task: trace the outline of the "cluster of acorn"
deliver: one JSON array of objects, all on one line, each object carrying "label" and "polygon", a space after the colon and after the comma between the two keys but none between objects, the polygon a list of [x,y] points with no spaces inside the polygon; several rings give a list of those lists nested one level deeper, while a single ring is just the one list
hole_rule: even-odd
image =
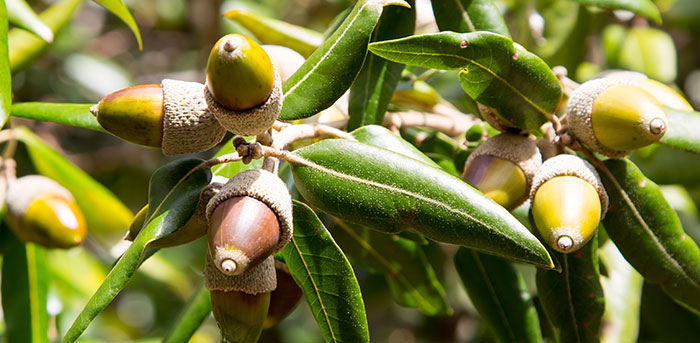
[{"label": "cluster of acorn", "polygon": [[[249,342],[257,340],[263,327],[273,325],[292,309],[301,296],[301,291],[288,274],[275,267],[273,254],[283,248],[292,236],[292,204],[286,185],[278,176],[261,168],[241,172],[223,183],[216,179],[201,193],[198,208],[190,220],[176,232],[153,243],[154,247],[179,245],[208,234],[209,246],[204,274],[205,285],[210,292],[213,313],[225,342]],[[282,106],[282,80],[294,71],[285,70],[290,61],[280,64],[283,75],[263,47],[243,35],[232,34],[222,37],[213,48],[207,63],[205,84],[165,79],[160,85],[144,85],[120,90],[105,97],[91,110],[103,128],[122,139],[141,145],[161,148],[165,155],[203,152],[217,145],[228,131],[241,136],[259,136],[267,133],[277,118]],[[144,223],[147,207],[143,207],[130,227],[129,238],[134,239]],[[293,50],[280,51],[280,47],[267,47],[275,57],[284,54],[298,60]],[[274,293],[279,284],[285,287]]]},{"label": "cluster of acorn", "polygon": [[[510,211],[521,205],[526,199],[530,199],[530,209],[535,229],[548,245],[559,252],[568,253],[578,250],[592,238],[608,206],[608,197],[597,172],[588,162],[572,154],[559,154],[544,161],[536,143],[527,133],[512,127],[491,109],[483,108],[484,118],[493,126],[505,132],[489,138],[470,155],[465,165],[463,179],[482,191],[485,195]],[[615,72],[584,83],[574,90],[568,100],[566,114],[563,118],[563,123],[575,140],[593,151],[611,158],[623,157],[631,151],[657,142],[667,130],[667,116],[664,106],[685,111],[693,111],[688,102],[666,85],[649,79],[642,74],[630,72]]]}]

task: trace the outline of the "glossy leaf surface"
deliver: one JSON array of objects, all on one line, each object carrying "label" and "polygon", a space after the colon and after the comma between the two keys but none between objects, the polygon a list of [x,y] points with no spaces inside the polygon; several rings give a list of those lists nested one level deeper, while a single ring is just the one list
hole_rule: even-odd
[{"label": "glossy leaf surface", "polygon": [[239,9],[235,9],[224,13],[224,16],[237,22],[250,31],[264,44],[282,45],[292,49],[298,52],[305,57],[310,56],[323,42],[323,37],[321,33],[299,26],[294,25],[283,21],[267,17],[243,10]]},{"label": "glossy leaf surface", "polygon": [[616,10],[617,9],[630,11],[647,17],[661,24],[661,16],[659,10],[652,0],[572,0],[583,4]]},{"label": "glossy leaf surface", "polygon": [[11,115],[17,117],[41,121],[48,121],[88,129],[105,132],[96,119],[89,111],[91,104],[48,103],[38,102],[15,103],[11,109]]},{"label": "glossy leaf surface", "polygon": [[280,253],[283,257],[295,281],[301,288],[326,342],[369,342],[369,335],[365,309],[360,290],[351,265],[324,226],[312,210],[302,203],[293,200],[293,211],[294,233],[292,239]]},{"label": "glossy leaf surface", "polygon": [[406,156],[425,163],[436,168],[440,166],[432,160],[412,144],[402,138],[383,126],[375,125],[368,125],[351,132],[351,133],[359,142],[378,147]]},{"label": "glossy leaf surface", "polygon": [[94,0],[112,13],[121,19],[130,29],[133,33],[138,42],[139,50],[143,50],[143,46],[140,32],[129,10],[126,6],[122,0]]},{"label": "glossy leaf surface", "polygon": [[[399,81],[404,65],[390,61],[373,54],[368,54],[357,78],[350,88],[350,95],[348,109],[350,117],[348,123],[348,132],[364,125],[377,124],[381,125],[390,100]],[[414,34],[416,16],[414,0],[408,0],[410,8],[398,6],[391,6],[383,11],[378,23],[371,37],[371,41],[379,41],[398,38]]]},{"label": "glossy leaf surface", "polygon": [[455,255],[455,266],[471,300],[482,318],[488,325],[499,340],[505,342],[542,342],[542,338],[537,311],[521,274],[509,263],[500,258],[479,253],[467,248],[460,248]]},{"label": "glossy leaf surface", "polygon": [[666,108],[668,119],[668,129],[664,136],[659,140],[663,144],[678,149],[700,154],[700,135],[696,134],[700,131],[700,113],[696,112],[685,112]]},{"label": "glossy leaf surface", "polygon": [[95,317],[110,304],[126,285],[139,267],[144,257],[144,253],[150,243],[174,232],[185,224],[195,211],[201,191],[209,182],[211,175],[209,171],[201,170],[189,172],[203,161],[198,159],[180,159],[172,162],[156,170],[151,179],[149,194],[149,207],[146,224],[133,242],[116,263],[103,282],[79,315],[63,338],[61,342],[74,342],[84,331]]},{"label": "glossy leaf surface", "polygon": [[211,308],[210,295],[208,290],[202,285],[201,285],[185,308],[184,308],[179,317],[172,326],[170,331],[167,336],[163,339],[162,343],[172,343],[189,342],[192,337],[205,319],[211,314]]},{"label": "glossy leaf surface", "polygon": [[603,222],[607,232],[625,258],[648,282],[659,283],[668,294],[683,304],[700,312],[700,250],[695,242],[683,232],[679,218],[664,198],[658,186],[652,181],[644,176],[634,164],[627,160],[608,160],[604,162],[608,170],[598,170],[610,198],[610,208]]},{"label": "glossy leaf surface", "polygon": [[562,272],[553,271],[537,270],[536,280],[539,298],[550,322],[552,323],[560,342],[599,342],[599,332],[605,305],[605,300],[600,278],[597,249],[598,242],[597,235],[577,252],[567,254],[553,252],[557,259],[562,265]]},{"label": "glossy leaf surface", "polygon": [[7,6],[7,19],[16,26],[31,32],[50,44],[53,40],[53,31],[45,24],[41,20],[31,7],[30,7],[25,0],[6,0],[5,2]]},{"label": "glossy leaf surface", "polygon": [[510,33],[500,12],[493,0],[431,0],[432,7],[438,28],[442,31],[466,32],[483,31],[490,31],[510,38]]},{"label": "glossy leaf surface", "polygon": [[3,127],[10,115],[10,109],[12,102],[11,76],[10,67],[8,47],[8,21],[2,18],[7,18],[7,15],[4,1],[0,1],[0,128]]},{"label": "glossy leaf surface", "polygon": [[291,162],[296,186],[304,198],[319,209],[345,220],[370,227],[388,233],[396,233],[409,228],[437,241],[467,246],[488,253],[549,268],[553,265],[544,247],[530,232],[504,209],[458,178],[424,163],[384,149],[345,140],[324,140],[296,151],[304,159]]},{"label": "glossy leaf surface", "polygon": [[283,96],[284,104],[279,116],[279,120],[291,120],[309,117],[332,105],[350,86],[361,69],[367,50],[367,46],[373,30],[385,6],[390,5],[407,5],[401,0],[359,0],[352,11],[337,30],[329,37],[283,85]]}]

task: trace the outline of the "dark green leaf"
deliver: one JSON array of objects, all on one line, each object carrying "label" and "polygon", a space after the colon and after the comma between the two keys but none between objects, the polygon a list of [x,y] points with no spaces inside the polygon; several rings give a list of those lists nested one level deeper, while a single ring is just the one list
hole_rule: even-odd
[{"label": "dark green leaf", "polygon": [[294,232],[292,239],[280,253],[283,257],[295,281],[301,288],[326,342],[369,342],[369,335],[364,305],[359,287],[351,265],[326,229],[312,210],[302,203],[293,200],[293,210]]},{"label": "dark green leaf", "polygon": [[111,303],[132,277],[144,258],[144,252],[150,243],[158,239],[173,233],[187,222],[194,212],[198,203],[201,191],[209,182],[211,175],[208,170],[191,171],[203,160],[195,159],[183,159],[174,161],[156,170],[151,179],[149,194],[149,209],[147,217],[147,223],[133,242],[114,266],[98,289],[81,312],[63,338],[62,342],[74,342],[84,331],[95,317]]},{"label": "dark green leaf", "polygon": [[7,10],[7,19],[16,26],[31,32],[50,44],[53,40],[53,31],[45,24],[41,20],[28,4],[23,0],[6,0]]},{"label": "dark green leaf", "polygon": [[369,48],[373,53],[393,61],[420,67],[454,70],[461,69],[459,76],[462,87],[469,96],[476,101],[495,109],[502,119],[511,126],[526,130],[536,129],[543,124],[554,110],[561,97],[561,86],[557,78],[540,58],[520,47],[516,47],[509,38],[488,32],[479,32],[460,34],[452,32],[418,35],[400,39],[369,44]]},{"label": "dark green leaf", "polygon": [[700,341],[700,316],[693,312],[679,305],[675,302],[663,291],[659,285],[645,282],[643,286],[641,305],[641,320],[645,333],[647,330],[654,342],[693,342]]},{"label": "dark green leaf", "polygon": [[137,40],[139,48],[139,51],[143,49],[142,41],[140,32],[129,10],[123,2],[122,0],[94,0],[112,13],[118,17],[130,28]]},{"label": "dark green leaf", "polygon": [[9,342],[48,343],[48,328],[47,299],[48,283],[45,252],[43,248],[31,243],[25,244],[17,239],[3,223],[0,229],[0,239],[3,243],[4,251],[2,262],[2,308],[5,324],[4,341]]},{"label": "dark green leaf", "polygon": [[615,243],[625,258],[647,281],[660,284],[667,293],[681,303],[700,312],[700,250],[694,241],[684,233],[679,218],[664,198],[658,186],[652,181],[645,177],[633,163],[627,160],[608,160],[604,162],[607,169],[598,169],[610,199],[610,208],[603,222],[609,236]]},{"label": "dark green leaf", "polygon": [[280,120],[302,119],[311,116],[332,105],[348,89],[359,72],[364,61],[370,36],[385,6],[392,5],[398,5],[407,6],[403,0],[362,0],[357,2],[353,10],[334,34],[329,37],[283,85],[284,98],[284,104],[279,116]]},{"label": "dark green leaf", "polygon": [[293,25],[283,21],[263,16],[240,9],[235,9],[225,13],[224,16],[237,22],[250,31],[264,44],[272,44],[286,46],[298,52],[305,57],[309,57],[323,42],[323,38],[321,33],[299,26]]},{"label": "dark green leaf", "polygon": [[[10,31],[8,35],[10,67],[13,74],[29,66],[33,60],[39,56],[45,49],[48,45],[48,43],[35,35],[19,28],[15,28]],[[54,35],[67,24],[84,0],[60,0],[44,11],[39,16],[42,21],[53,30]]]},{"label": "dark green leaf", "polygon": [[471,300],[482,318],[489,326],[497,338],[503,342],[542,342],[539,319],[531,296],[528,291],[522,275],[509,263],[500,258],[478,253],[470,249],[460,248],[455,255],[455,266]]},{"label": "dark green leaf", "polygon": [[292,166],[296,186],[305,199],[322,210],[337,217],[388,233],[396,233],[409,228],[437,241],[467,246],[488,253],[549,268],[554,265],[542,244],[521,224],[504,209],[461,180],[443,171],[421,162],[387,150],[360,143],[336,139],[319,142],[296,151],[302,158],[289,162]]},{"label": "dark green leaf", "polygon": [[37,102],[29,102],[25,103],[18,103],[13,105],[11,115],[17,117],[28,119],[43,121],[48,121],[88,129],[105,132],[98,122],[94,115],[89,112],[90,104],[47,103]]},{"label": "dark green leaf", "polygon": [[437,25],[441,31],[467,32],[482,31],[490,31],[510,38],[510,33],[500,12],[493,0],[431,0],[433,10]]},{"label": "dark green leaf", "polygon": [[560,342],[599,342],[599,331],[605,305],[605,300],[600,278],[597,249],[598,241],[597,234],[592,240],[576,252],[565,254],[553,252],[557,259],[562,265],[562,272],[537,270],[536,280],[539,298],[547,316],[553,325]]},{"label": "dark green leaf", "polygon": [[652,0],[572,0],[583,4],[616,10],[618,9],[630,11],[647,17],[655,21],[659,24],[661,23],[661,16],[659,10],[653,2]]},{"label": "dark green leaf", "polygon": [[0,1],[0,129],[4,126],[10,114],[10,109],[12,102],[11,76],[10,67],[8,47],[8,28],[7,15],[4,1]]},{"label": "dark green leaf", "polygon": [[[350,89],[350,95],[348,109],[350,117],[348,123],[348,132],[364,125],[377,124],[381,125],[390,100],[399,81],[404,65],[389,61],[373,54],[369,54],[366,58],[360,73]],[[414,0],[408,0],[410,8],[394,6],[384,10],[372,35],[371,41],[379,41],[398,38],[413,34],[415,27],[415,21],[416,17]]]},{"label": "dark green leaf", "polygon": [[686,112],[675,110],[670,108],[666,108],[668,119],[668,130],[662,138],[660,142],[671,147],[682,150],[700,154],[700,135],[697,134],[700,132],[700,113],[696,112]]},{"label": "dark green leaf", "polygon": [[366,125],[350,133],[359,141],[359,142],[370,145],[386,149],[428,164],[433,167],[439,168],[439,165],[432,160],[410,143],[392,132],[383,126],[373,125]]},{"label": "dark green leaf", "polygon": [[636,343],[639,329],[640,303],[643,279],[624,258],[612,242],[608,241],[599,251],[599,255],[607,273],[601,280],[606,298],[604,315],[602,324],[604,328],[601,332],[603,342]]},{"label": "dark green leaf", "polygon": [[[133,216],[130,210],[111,192],[90,176],[51,148],[26,127],[21,127],[14,130],[16,138],[25,144],[35,168],[41,174],[54,180],[70,191],[75,198],[85,217],[89,230],[95,232],[113,233],[117,232],[122,233],[128,228]],[[109,220],[105,220],[104,213],[109,213]]]},{"label": "dark green leaf", "polygon": [[201,285],[185,308],[181,313],[179,317],[171,327],[171,329],[167,336],[163,339],[162,343],[184,343],[189,342],[191,338],[211,312],[211,305],[209,291],[202,285]]},{"label": "dark green leaf", "polygon": [[700,182],[700,154],[678,150],[664,145],[656,144],[645,148],[635,151],[630,155],[630,159],[639,167],[646,176],[659,184],[683,184],[690,185]]}]

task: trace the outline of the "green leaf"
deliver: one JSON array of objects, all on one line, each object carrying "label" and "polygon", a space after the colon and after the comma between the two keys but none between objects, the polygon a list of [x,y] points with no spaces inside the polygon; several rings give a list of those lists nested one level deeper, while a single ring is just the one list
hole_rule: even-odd
[{"label": "green leaf", "polygon": [[572,0],[583,4],[615,10],[627,10],[647,17],[653,20],[659,25],[661,22],[661,15],[658,9],[652,0]]},{"label": "green leaf", "polygon": [[[130,210],[112,193],[89,175],[73,164],[64,157],[55,151],[26,127],[20,127],[13,131],[17,139],[26,145],[28,152],[34,166],[39,173],[54,180],[70,191],[75,198],[78,205],[84,214],[89,230],[96,232],[112,233],[117,232],[123,232],[128,228],[133,216]],[[109,220],[105,220],[104,213],[109,213]]]},{"label": "green leaf", "polygon": [[8,21],[21,28],[31,32],[48,43],[53,42],[53,31],[45,24],[41,20],[31,7],[23,0],[6,0],[7,16]]},{"label": "green leaf", "polygon": [[170,331],[167,336],[163,339],[162,343],[180,343],[189,342],[191,338],[211,312],[211,305],[209,291],[202,285],[201,285],[185,308],[181,313],[179,317],[171,327]]},{"label": "green leaf", "polygon": [[309,203],[325,212],[342,219],[388,233],[396,233],[409,228],[437,241],[467,246],[488,253],[548,268],[553,266],[551,259],[541,243],[507,211],[458,178],[424,163],[387,150],[360,143],[337,139],[322,141],[296,151],[301,158],[288,161],[292,167],[296,186],[300,193]]},{"label": "green leaf", "polygon": [[640,72],[645,74],[651,78],[666,83],[672,82],[676,79],[677,73],[677,51],[672,38],[667,32],[651,27],[632,27],[627,33],[620,49],[617,63],[621,68]]},{"label": "green leaf", "polygon": [[393,61],[420,67],[453,70],[461,69],[459,75],[461,86],[472,99],[494,109],[504,122],[511,126],[526,130],[534,130],[544,123],[554,110],[561,97],[561,85],[548,66],[539,57],[513,44],[512,40],[503,36],[487,32],[479,32],[459,34],[451,32],[417,35],[401,39],[373,43],[368,46],[373,53]]},{"label": "green leaf", "polygon": [[[18,28],[14,28],[8,34],[10,67],[13,74],[29,66],[33,60],[39,56],[48,47],[48,43],[31,33]],[[60,0],[44,11],[39,16],[42,22],[51,28],[55,36],[70,20],[84,0]]]},{"label": "green leaf", "polygon": [[700,341],[700,316],[693,312],[676,303],[662,290],[660,286],[652,283],[644,282],[641,303],[641,316],[644,332],[649,334],[655,342],[693,342]]},{"label": "green leaf", "polygon": [[606,297],[605,308],[602,325],[604,328],[601,332],[601,342],[636,343],[639,329],[640,307],[643,279],[624,258],[612,242],[608,241],[599,251],[600,258],[608,275],[601,280]]},{"label": "green leaf", "polygon": [[3,18],[7,18],[4,1],[0,0],[0,129],[4,126],[10,114],[10,109],[12,102],[11,75],[8,48],[8,22]]},{"label": "green leaf", "polygon": [[369,342],[369,335],[365,309],[359,285],[355,277],[352,267],[327,230],[312,210],[302,203],[293,200],[293,211],[294,233],[292,239],[280,253],[283,257],[295,281],[301,288],[326,342]]},{"label": "green leaf", "polygon": [[5,324],[4,341],[9,342],[48,343],[48,328],[47,299],[48,283],[45,250],[41,247],[31,243],[25,244],[17,239],[3,223],[0,229],[0,239],[3,243],[5,251],[2,260],[2,286],[1,290],[2,298],[2,310]]},{"label": "green leaf", "polygon": [[37,102],[15,103],[11,109],[11,115],[17,117],[41,121],[48,121],[97,131],[106,132],[100,125],[94,115],[89,112],[90,104],[49,103]]},{"label": "green leaf", "polygon": [[143,48],[141,35],[139,29],[134,20],[129,10],[123,2],[122,0],[93,0],[118,17],[130,28],[137,40],[139,48],[141,51]]},{"label": "green leaf", "polygon": [[562,272],[553,271],[537,270],[536,281],[539,297],[548,319],[553,325],[560,342],[599,342],[601,320],[606,305],[600,278],[597,249],[598,243],[597,233],[592,240],[576,252],[565,254],[553,252],[556,258],[562,265]]},{"label": "green leaf", "polygon": [[561,65],[567,68],[573,75],[580,63],[585,60],[588,47],[580,42],[585,41],[590,32],[594,22],[589,12],[584,6],[568,1],[539,1],[537,10],[543,17],[545,24],[542,34],[544,45],[537,45],[534,52],[550,65]]},{"label": "green leaf", "polygon": [[494,335],[502,342],[542,342],[542,338],[539,321],[534,303],[521,274],[509,263],[500,258],[478,253],[470,249],[460,248],[454,257],[455,266],[471,300],[482,318],[489,326]]},{"label": "green leaf", "polygon": [[425,163],[436,168],[440,166],[424,154],[413,145],[399,136],[395,134],[385,127],[377,125],[366,125],[350,133],[359,141],[359,142],[389,150]]},{"label": "green leaf", "polygon": [[149,209],[147,217],[147,223],[129,247],[120,258],[64,336],[62,342],[74,342],[85,330],[93,319],[111,303],[132,277],[140,265],[144,256],[144,252],[151,242],[173,233],[187,222],[194,212],[198,203],[201,191],[209,182],[212,174],[207,170],[191,171],[203,161],[199,159],[180,159],[172,162],[156,170],[151,179],[149,194]]},{"label": "green leaf", "polygon": [[[348,110],[350,117],[348,123],[348,132],[364,125],[377,124],[381,125],[390,100],[399,81],[404,65],[389,61],[373,54],[369,54],[365,59],[363,66],[357,78],[350,89]],[[407,36],[414,33],[416,16],[414,0],[408,0],[410,8],[394,6],[384,10],[372,35],[371,41],[379,41]]]},{"label": "green leaf", "polygon": [[672,109],[667,107],[666,110],[668,117],[668,130],[661,139],[660,143],[677,149],[700,154],[700,136],[696,133],[700,132],[700,113],[696,112],[685,112]]},{"label": "green leaf", "polygon": [[250,31],[264,44],[282,45],[292,49],[298,52],[305,57],[309,57],[323,42],[323,38],[322,34],[316,31],[275,19],[253,13],[240,9],[236,9],[224,13],[224,16],[237,22]]},{"label": "green leaf", "polygon": [[371,273],[384,275],[389,286],[389,290],[397,303],[403,306],[420,309],[427,316],[441,315],[451,315],[452,310],[448,304],[444,290],[436,276],[433,268],[427,259],[420,244],[411,240],[353,225],[349,225],[340,221],[336,221],[331,232],[334,238],[341,246],[355,268],[361,268]]},{"label": "green leaf", "polygon": [[500,12],[493,0],[431,0],[433,12],[440,31],[468,32],[481,31],[490,31],[510,38],[510,33]]},{"label": "green leaf", "polygon": [[370,36],[385,6],[392,5],[407,5],[401,0],[360,0],[336,32],[308,57],[306,61],[283,85],[283,107],[279,116],[280,120],[291,120],[309,117],[332,105],[348,89],[359,72],[364,61]]},{"label": "green leaf", "polygon": [[634,164],[627,160],[608,160],[604,162],[608,170],[598,169],[610,199],[610,208],[603,222],[607,232],[625,258],[648,282],[659,283],[664,290],[677,301],[700,313],[700,250],[694,241],[684,233],[679,218],[664,198],[658,186],[652,181],[644,176]]}]

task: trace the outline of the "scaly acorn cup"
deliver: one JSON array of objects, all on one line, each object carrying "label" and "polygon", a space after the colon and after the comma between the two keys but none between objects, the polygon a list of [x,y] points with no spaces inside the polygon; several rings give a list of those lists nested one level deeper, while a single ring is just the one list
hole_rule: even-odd
[{"label": "scaly acorn cup", "polygon": [[86,236],[87,232],[86,223],[83,215],[70,192],[54,181],[43,176],[35,175],[22,177],[10,183],[6,195],[7,210],[4,215],[8,225],[19,239],[25,242],[33,242],[51,248],[69,248],[80,244]]},{"label": "scaly acorn cup", "polygon": [[222,140],[226,132],[208,109],[202,91],[203,87],[201,83],[164,79],[161,84],[141,85],[120,90],[106,96],[90,110],[102,127],[117,137],[135,144],[151,147],[160,147],[165,155],[172,155],[201,152],[212,148]]},{"label": "scaly acorn cup", "polygon": [[525,136],[508,133],[502,133],[489,138],[476,149],[467,159],[462,177],[466,181],[477,188],[488,197],[511,212],[528,198],[533,176],[542,163],[541,155],[534,141]]},{"label": "scaly acorn cup", "polygon": [[556,250],[563,253],[569,253],[577,250],[588,242],[593,236],[608,207],[608,197],[596,171],[589,163],[574,155],[562,154],[546,160],[535,175],[530,193],[531,209],[536,228],[546,243]]},{"label": "scaly acorn cup", "polygon": [[209,253],[220,271],[227,275],[239,275],[264,260],[272,254],[282,249],[291,238],[293,230],[291,197],[284,182],[274,174],[262,169],[242,171],[232,177],[216,195],[208,203],[206,213],[209,224]]},{"label": "scaly acorn cup", "polygon": [[597,152],[613,158],[625,156],[631,151],[651,144],[658,141],[665,133],[667,128],[667,115],[662,105],[654,97],[631,81],[617,78],[602,78],[585,82],[574,91],[568,101],[567,110],[568,127],[570,132],[584,144]]},{"label": "scaly acorn cup", "polygon": [[282,85],[279,73],[267,54],[262,47],[247,37],[239,34],[230,34],[221,38],[214,46],[209,57],[206,71],[207,79],[204,91],[206,101],[209,108],[223,127],[238,135],[248,136],[261,134],[270,128],[277,118],[282,107]]},{"label": "scaly acorn cup", "polygon": [[694,110],[684,97],[667,85],[658,81],[650,79],[644,74],[639,72],[614,70],[602,73],[598,76],[606,78],[614,78],[632,81],[635,85],[646,91],[656,99],[664,106],[681,111],[694,111]]},{"label": "scaly acorn cup", "polygon": [[263,328],[266,329],[276,325],[289,315],[299,303],[304,293],[294,280],[285,264],[275,260],[275,266],[277,281],[277,288],[271,293],[269,309],[264,324]]}]

